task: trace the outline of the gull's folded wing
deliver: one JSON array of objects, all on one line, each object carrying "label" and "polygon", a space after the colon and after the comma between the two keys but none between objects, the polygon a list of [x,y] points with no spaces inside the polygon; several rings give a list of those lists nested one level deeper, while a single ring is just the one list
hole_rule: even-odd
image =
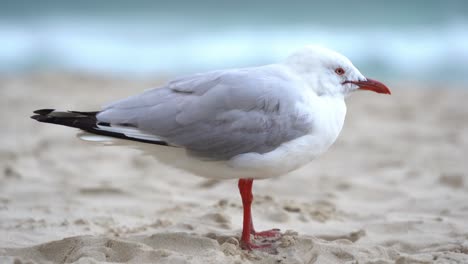
[{"label": "gull's folded wing", "polygon": [[304,135],[310,132],[312,117],[301,113],[296,106],[299,97],[298,93],[304,84],[280,66],[271,65],[263,67],[221,71],[194,75],[175,80],[163,87],[146,91],[141,94],[108,105],[96,116],[98,121],[108,124],[115,133],[119,128],[132,129],[129,133],[136,137],[139,133],[143,137],[152,136],[162,139],[168,144],[184,147],[193,155],[216,160],[228,159],[239,154],[251,152],[263,153],[271,151],[283,143]]}]

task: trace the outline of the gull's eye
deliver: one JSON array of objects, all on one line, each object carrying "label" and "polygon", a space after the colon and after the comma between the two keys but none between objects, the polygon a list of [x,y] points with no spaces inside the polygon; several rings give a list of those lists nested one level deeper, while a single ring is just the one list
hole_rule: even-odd
[{"label": "gull's eye", "polygon": [[335,73],[341,76],[341,75],[345,74],[345,70],[342,68],[340,67],[335,69]]}]

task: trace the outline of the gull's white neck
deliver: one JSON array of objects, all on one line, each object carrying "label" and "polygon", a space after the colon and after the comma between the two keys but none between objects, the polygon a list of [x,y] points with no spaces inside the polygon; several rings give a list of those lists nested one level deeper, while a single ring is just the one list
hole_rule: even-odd
[{"label": "gull's white neck", "polygon": [[343,126],[347,110],[343,95],[324,95],[320,96],[312,91],[307,91],[303,97],[303,101],[298,104],[298,108],[309,115],[312,123],[311,134],[316,140],[312,149],[311,147],[311,152],[313,152],[313,156],[318,156],[327,150],[334,143],[341,131]]}]

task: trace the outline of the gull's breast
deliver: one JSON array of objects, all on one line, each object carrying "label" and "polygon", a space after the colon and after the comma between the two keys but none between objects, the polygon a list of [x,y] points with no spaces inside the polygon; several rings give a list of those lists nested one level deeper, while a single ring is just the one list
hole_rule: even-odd
[{"label": "gull's breast", "polygon": [[346,106],[343,98],[321,97],[315,101],[306,109],[312,120],[313,125],[309,134],[300,137],[282,144],[274,150],[263,154],[255,153],[248,153],[239,155],[231,159],[228,163],[228,165],[237,169],[249,171],[253,174],[257,171],[257,175],[253,175],[252,178],[267,178],[282,175],[297,169],[305,165],[310,162],[321,154],[327,151],[331,145],[335,142],[342,129],[346,113]]}]

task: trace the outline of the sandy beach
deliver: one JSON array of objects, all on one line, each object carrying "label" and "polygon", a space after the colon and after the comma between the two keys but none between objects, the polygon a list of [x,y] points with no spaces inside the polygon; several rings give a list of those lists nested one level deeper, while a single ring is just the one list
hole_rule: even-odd
[{"label": "sandy beach", "polygon": [[361,91],[348,98],[348,114],[342,134],[329,152],[307,166],[284,177],[255,181],[253,215],[257,230],[280,228],[285,234],[274,243],[278,252],[242,251],[237,243],[241,231],[242,206],[235,180],[217,181],[200,178],[171,168],[131,148],[100,145],[82,141],[76,137],[77,130],[35,122],[29,118],[33,110],[50,107],[67,110],[98,110],[101,105],[161,84],[163,79],[133,81],[72,74],[49,73],[32,75],[4,76],[0,78],[0,119],[2,124],[0,143],[0,263],[331,263],[468,263],[468,89],[456,85],[451,89],[440,89],[437,85],[411,82],[387,83],[394,94],[389,97]]}]

